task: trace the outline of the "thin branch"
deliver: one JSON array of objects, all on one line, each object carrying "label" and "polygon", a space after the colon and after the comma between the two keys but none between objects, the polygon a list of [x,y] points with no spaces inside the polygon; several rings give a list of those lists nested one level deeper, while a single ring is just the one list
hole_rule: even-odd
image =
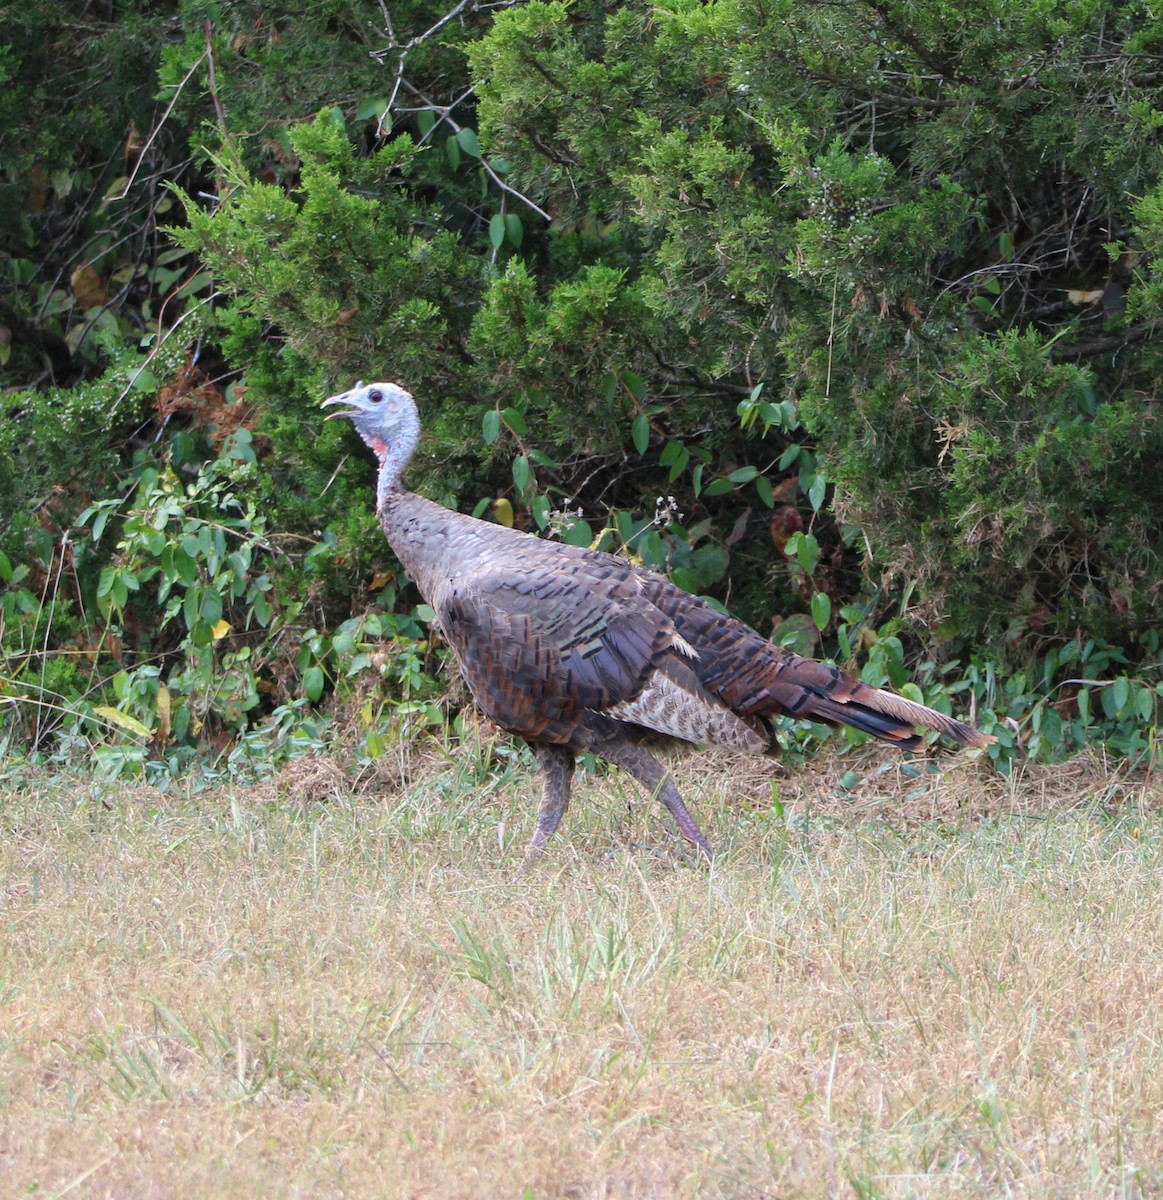
[{"label": "thin branch", "polygon": [[206,50],[191,67],[176,89],[162,116],[154,128],[138,155],[137,162],[124,187],[119,193],[109,196],[108,200],[112,201],[124,199],[128,193],[133,183],[150,147],[168,118],[184,88],[208,54]]},{"label": "thin branch", "polygon": [[[497,185],[500,189],[523,203],[547,221],[552,222],[552,216],[526,196],[506,183],[493,168],[483,154],[479,160],[486,173]],[[405,90],[425,102],[435,112],[458,134],[463,127],[451,117],[449,108],[439,105],[424,92],[402,78],[401,83]]]},{"label": "thin branch", "polygon": [[1160,324],[1158,320],[1152,319],[1105,337],[1063,345],[1054,344],[1050,349],[1050,356],[1055,359],[1076,359],[1090,357],[1110,351],[1116,351],[1148,339],[1158,330]]}]

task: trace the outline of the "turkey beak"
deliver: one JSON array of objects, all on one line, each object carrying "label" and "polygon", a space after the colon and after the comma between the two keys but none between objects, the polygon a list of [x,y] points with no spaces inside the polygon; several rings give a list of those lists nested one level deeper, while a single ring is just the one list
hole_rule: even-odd
[{"label": "turkey beak", "polygon": [[348,418],[361,415],[363,410],[350,399],[351,392],[346,392],[328,398],[322,402],[321,407],[339,404],[350,405],[347,409],[333,412],[326,415],[325,419]]}]

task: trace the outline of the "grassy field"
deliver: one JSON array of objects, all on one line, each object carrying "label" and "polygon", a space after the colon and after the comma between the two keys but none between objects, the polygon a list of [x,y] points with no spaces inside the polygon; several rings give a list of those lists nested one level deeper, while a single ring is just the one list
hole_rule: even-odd
[{"label": "grassy field", "polygon": [[[546,858],[526,878],[513,878],[535,812],[537,786],[519,759],[498,776],[470,746],[445,756],[432,749],[371,779],[348,781],[330,759],[311,759],[260,785],[194,790],[104,786],[87,777],[0,779],[0,1197],[434,1197],[1155,1196],[1163,1186],[1163,787],[1082,761],[1004,782],[953,756],[946,774],[904,779],[891,759],[858,762],[867,784],[847,794],[836,783],[852,761],[817,763],[793,774],[724,757],[688,755],[675,773],[721,856],[710,871],[692,864],[665,815],[616,774],[580,780],[572,810]],[[777,779],[782,810],[771,810],[771,777]]]}]

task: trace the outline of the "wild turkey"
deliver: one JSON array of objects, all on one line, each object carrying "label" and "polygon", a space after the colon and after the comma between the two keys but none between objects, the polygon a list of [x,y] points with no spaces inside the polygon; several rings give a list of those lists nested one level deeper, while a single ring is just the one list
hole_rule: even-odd
[{"label": "wild turkey", "polygon": [[544,779],[544,792],[528,856],[536,856],[557,828],[567,807],[576,755],[589,751],[626,770],[661,800],[686,838],[710,860],[711,846],[690,815],[665,767],[640,743],[644,729],[693,743],[711,743],[754,753],[770,752],[776,745],[768,718],[781,714],[855,728],[908,750],[921,743],[914,726],[936,730],[964,746],[983,746],[994,739],[948,716],[773,645],[758,633],[655,574],[609,554],[556,543],[450,511],[405,489],[401,480],[421,434],[413,397],[395,384],[374,382],[332,397],[323,404],[344,406],[328,417],[349,417],[378,460],[377,516],[396,555],[433,610],[477,704],[494,723],[529,742]]}]

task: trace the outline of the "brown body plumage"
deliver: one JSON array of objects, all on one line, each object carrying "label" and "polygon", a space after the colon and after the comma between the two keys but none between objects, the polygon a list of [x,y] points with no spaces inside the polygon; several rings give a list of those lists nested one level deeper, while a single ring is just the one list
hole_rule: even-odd
[{"label": "brown body plumage", "polygon": [[934,729],[964,746],[983,746],[994,739],[946,715],[774,645],[749,627],[669,583],[665,578],[608,554],[554,543],[449,511],[404,489],[401,477],[419,438],[419,423],[412,397],[394,384],[360,385],[325,402],[347,406],[333,415],[349,417],[380,462],[376,511],[393,550],[432,608],[478,706],[499,726],[529,742],[545,778],[544,795],[529,851],[537,853],[553,833],[566,809],[576,754],[590,751],[626,769],[661,799],[685,836],[709,858],[712,848],[691,817],[666,770],[640,742],[643,729],[696,743],[712,743],[760,754],[775,746],[769,718],[786,715],[855,728],[908,750],[920,743],[915,727]]}]

